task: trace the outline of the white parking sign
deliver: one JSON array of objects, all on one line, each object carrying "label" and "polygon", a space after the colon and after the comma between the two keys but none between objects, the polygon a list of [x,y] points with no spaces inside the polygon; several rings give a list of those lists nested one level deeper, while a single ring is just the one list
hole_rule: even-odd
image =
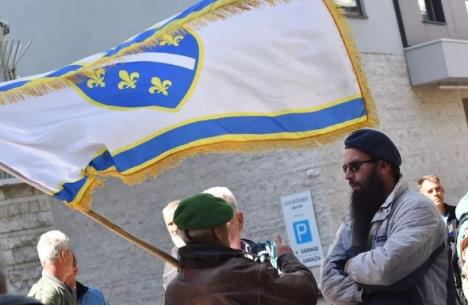
[{"label": "white parking sign", "polygon": [[282,197],[281,200],[284,219],[291,248],[296,256],[302,263],[308,267],[312,267],[319,266],[323,255],[319,233],[317,227],[314,209],[310,192],[308,191]]}]

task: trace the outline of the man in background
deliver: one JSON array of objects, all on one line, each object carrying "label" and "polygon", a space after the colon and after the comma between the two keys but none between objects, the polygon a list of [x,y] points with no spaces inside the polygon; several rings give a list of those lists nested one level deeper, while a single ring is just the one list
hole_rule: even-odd
[{"label": "man in background", "polygon": [[70,288],[75,299],[79,305],[108,305],[108,303],[105,299],[103,293],[99,289],[88,287],[77,281],[77,276],[79,272],[79,269],[76,257],[73,254],[73,274],[65,280],[65,284]]},{"label": "man in background", "polygon": [[37,247],[38,255],[43,269],[41,278],[32,287],[28,295],[40,301],[46,305],[76,305],[73,296],[70,291],[64,283],[67,278],[73,274],[73,259],[72,252],[69,246],[69,238],[63,233],[57,230],[53,230],[42,234],[38,242]]},{"label": "man in background", "polygon": [[439,212],[447,227],[450,242],[454,242],[457,228],[457,221],[455,213],[455,206],[448,205],[444,200],[445,190],[441,183],[440,178],[434,175],[428,175],[421,177],[418,181],[418,187],[420,192],[431,200]]},{"label": "man in background", "polygon": [[[181,200],[175,200],[170,202],[166,205],[162,211],[164,221],[168,232],[173,242],[174,246],[171,250],[171,255],[175,258],[177,258],[177,252],[179,248],[185,246],[185,243],[179,235],[178,236],[177,227],[173,221],[174,213],[180,201]],[[164,266],[163,277],[163,284],[165,290],[170,282],[174,279],[177,274],[177,269],[173,265],[166,262]]]}]

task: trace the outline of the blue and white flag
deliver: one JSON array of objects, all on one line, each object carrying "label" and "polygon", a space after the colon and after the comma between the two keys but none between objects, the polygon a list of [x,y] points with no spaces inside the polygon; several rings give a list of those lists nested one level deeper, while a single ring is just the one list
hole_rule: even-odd
[{"label": "blue and white flag", "polygon": [[346,31],[341,31],[343,22],[331,0],[203,0],[176,16],[156,25],[108,51],[89,57],[53,72],[0,84],[0,167],[73,207],[89,209],[92,191],[99,183],[99,177],[116,176],[129,183],[141,181],[187,156],[205,152],[248,151],[281,147],[306,147],[331,140],[355,128],[375,125],[377,121],[371,97],[357,61],[357,55]]}]

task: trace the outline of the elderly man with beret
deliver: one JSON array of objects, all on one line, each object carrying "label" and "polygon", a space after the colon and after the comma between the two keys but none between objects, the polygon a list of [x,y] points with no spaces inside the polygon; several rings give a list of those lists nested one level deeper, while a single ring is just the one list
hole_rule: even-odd
[{"label": "elderly man with beret", "polygon": [[316,304],[318,291],[315,280],[311,272],[297,260],[289,247],[282,245],[277,246],[278,264],[281,274],[269,264],[257,263],[246,257],[243,251],[230,248],[228,228],[227,224],[233,217],[233,208],[222,199],[209,194],[203,193],[182,200],[176,210],[174,216],[174,221],[181,232],[183,238],[187,245],[179,249],[179,257],[182,268],[180,272],[167,288],[165,298],[165,305],[196,304],[213,305],[228,304],[297,305]]},{"label": "elderly man with beret", "polygon": [[221,186],[215,186],[203,191],[204,192],[223,199],[232,207],[234,216],[228,223],[229,231],[229,237],[230,247],[234,249],[239,249],[249,254],[251,259],[257,262],[261,262],[262,263],[267,262],[271,263],[273,267],[277,268],[277,264],[276,245],[274,241],[268,240],[264,242],[255,242],[249,239],[243,238],[244,218],[245,220],[244,213],[239,208],[236,197],[229,188]]},{"label": "elderly man with beret", "polygon": [[430,200],[421,194],[409,190],[408,183],[400,173],[401,157],[397,147],[386,135],[376,130],[362,129],[352,133],[345,141],[344,162],[342,168],[352,190],[350,208],[322,265],[322,274],[321,289],[326,300],[333,304],[432,304],[454,304],[455,300],[453,282],[449,264],[446,228],[438,212]]}]

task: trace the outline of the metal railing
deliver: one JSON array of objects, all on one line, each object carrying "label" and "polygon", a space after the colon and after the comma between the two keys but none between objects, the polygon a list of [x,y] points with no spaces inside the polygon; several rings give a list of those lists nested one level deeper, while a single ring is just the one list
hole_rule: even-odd
[{"label": "metal railing", "polygon": [[17,75],[16,67],[30,45],[31,41],[28,41],[25,45],[18,40],[8,40],[4,37],[10,33],[10,29],[7,23],[0,19],[0,72],[0,81],[8,81],[16,79]]}]

